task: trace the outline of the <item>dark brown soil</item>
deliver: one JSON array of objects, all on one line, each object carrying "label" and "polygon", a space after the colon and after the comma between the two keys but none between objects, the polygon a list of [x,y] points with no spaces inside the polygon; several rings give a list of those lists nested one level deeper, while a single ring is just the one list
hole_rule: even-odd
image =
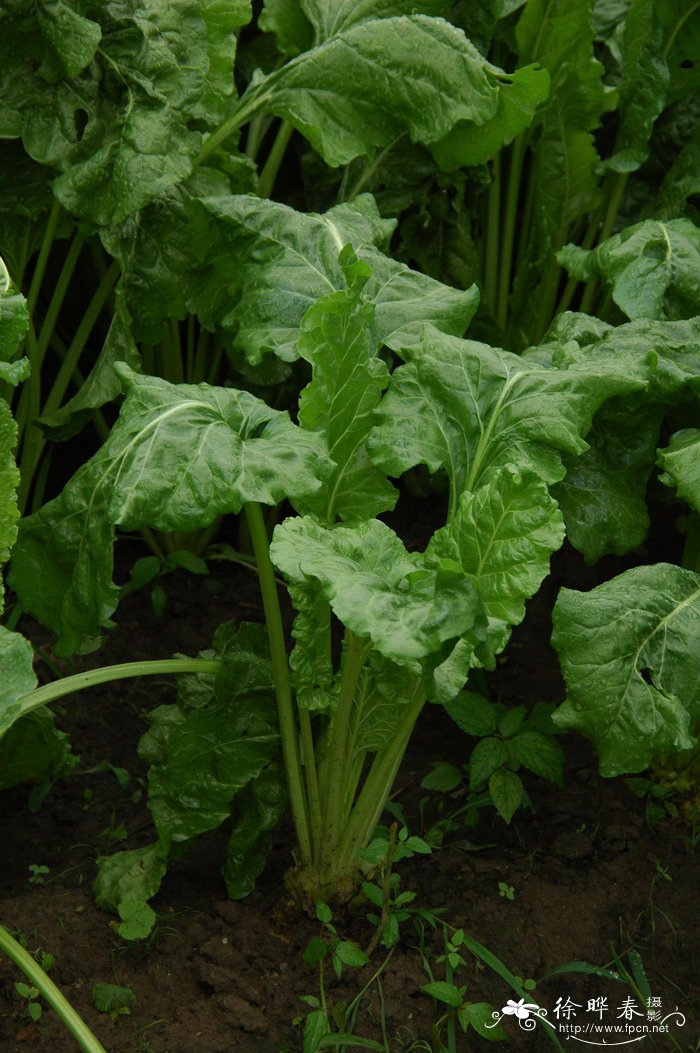
[{"label": "dark brown soil", "polygon": [[[114,931],[111,917],[95,908],[91,892],[96,855],[146,843],[150,837],[149,816],[143,800],[131,800],[145,773],[134,749],[145,728],[143,712],[173,696],[169,682],[139,682],[92,690],[68,701],[60,718],[82,760],[76,774],[57,785],[35,815],[28,810],[26,787],[0,796],[0,840],[3,862],[0,878],[0,922],[25,939],[27,947],[54,955],[52,976],[111,1053],[275,1053],[302,1049],[302,1019],[309,1010],[299,996],[318,994],[317,974],[301,960],[307,941],[320,930],[317,921],[291,913],[280,880],[290,860],[290,831],[281,828],[268,866],[255,892],[241,904],[227,901],[219,870],[225,836],[220,832],[204,837],[193,853],[173,865],[154,904],[160,919],[153,936],[145,943],[125,944]],[[568,737],[565,789],[558,790],[532,777],[527,783],[534,809],[521,811],[508,828],[491,810],[481,810],[478,826],[455,833],[439,851],[401,864],[402,888],[417,891],[416,906],[443,909],[443,918],[475,938],[519,977],[536,979],[574,959],[604,966],[636,949],[664,1014],[677,1006],[688,1020],[672,1039],[648,1037],[631,1048],[698,1050],[696,965],[697,871],[692,828],[680,821],[647,825],[643,806],[620,780],[600,780],[592,753],[583,741]],[[217,565],[209,578],[176,573],[162,581],[169,600],[164,617],[153,617],[147,591],[129,596],[118,612],[119,628],[93,663],[198,651],[221,620],[259,618],[256,577],[242,567]],[[427,982],[415,927],[405,922],[402,940],[382,974],[383,1012],[375,985],[362,1002],[356,1031],[382,1042],[382,1017],[388,1050],[440,1049],[431,1030],[440,1013],[419,987]],[[533,603],[489,686],[508,703],[562,699],[562,685],[548,643],[553,583]],[[437,817],[431,805],[420,814],[420,781],[435,760],[465,761],[472,743],[457,734],[442,710],[431,706],[422,717],[398,781],[397,801],[404,807],[413,834]],[[70,1053],[77,1048],[49,1009],[32,1025],[14,986],[20,974],[5,960],[0,961],[0,1052]],[[592,975],[566,974],[542,982],[532,998],[552,1013],[558,998],[579,1004],[579,1018],[592,998],[608,997],[608,1022],[615,1023],[625,998],[640,998],[627,986]],[[455,977],[475,1002],[488,1001],[499,1009],[514,995],[503,981],[466,952],[466,964]],[[137,998],[131,1014],[113,1021],[95,1009],[89,993],[97,981],[131,987]],[[369,966],[326,983],[330,1001],[350,1000],[384,960],[379,948]],[[553,1049],[543,1030],[524,1032],[511,1015],[504,1020],[511,1048],[533,1051]],[[340,931],[366,946],[373,932],[362,909],[335,913]],[[130,788],[122,790],[111,773],[86,774],[105,758],[132,773]],[[441,938],[428,934],[426,949],[436,979],[444,979]],[[471,1032],[456,1039],[459,1053],[491,1047]],[[50,867],[43,884],[28,883],[31,863]],[[105,831],[124,823],[129,837],[119,845]],[[512,889],[512,901],[499,894],[499,881]]]}]

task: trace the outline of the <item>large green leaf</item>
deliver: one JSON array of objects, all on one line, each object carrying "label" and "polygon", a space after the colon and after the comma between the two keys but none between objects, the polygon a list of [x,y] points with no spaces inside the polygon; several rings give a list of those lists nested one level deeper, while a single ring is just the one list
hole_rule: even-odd
[{"label": "large green leaf", "polygon": [[282,770],[276,764],[270,764],[262,773],[239,793],[236,800],[236,816],[227,845],[223,873],[229,899],[241,899],[250,893],[269,856],[272,843],[272,832],[282,818],[286,805],[286,790]]},{"label": "large green leaf", "polygon": [[398,723],[403,709],[421,689],[422,685],[409,668],[392,661],[374,650],[368,657],[359,678],[354,698],[351,739],[354,754],[379,751],[395,738]]},{"label": "large green leaf", "polygon": [[117,912],[120,905],[129,902],[144,903],[158,891],[167,868],[166,849],[158,843],[133,850],[122,851],[106,857],[98,857],[98,875],[94,884],[97,905],[105,909]]},{"label": "large green leaf", "polygon": [[32,691],[37,685],[36,677],[33,670],[33,651],[29,642],[21,635],[0,625],[0,666],[3,671],[2,687],[0,689],[0,737],[26,712],[21,703],[21,699]]},{"label": "large green leaf", "polygon": [[601,773],[606,776],[641,771],[663,753],[690,747],[694,741],[690,732],[691,721],[700,717],[700,679],[697,672],[700,649],[700,575],[664,563],[649,567],[637,567],[585,594],[565,589],[560,593],[555,607],[553,643],[558,652],[568,691],[567,701],[553,714],[558,726],[578,730],[593,742],[599,755]]},{"label": "large green leaf", "polygon": [[[44,707],[28,714],[5,733],[0,732],[0,791],[27,782],[50,783],[70,772],[80,759],[71,752],[68,736],[54,727],[53,714]],[[2,723],[2,716],[0,712],[0,727]]]},{"label": "large green leaf", "polygon": [[449,0],[300,0],[300,6],[314,29],[317,42],[327,40],[335,34],[361,22],[377,19],[405,15],[419,14],[448,17],[451,5]]},{"label": "large green leaf", "polygon": [[679,497],[686,501],[695,511],[700,513],[700,429],[690,428],[677,432],[671,436],[668,446],[658,451],[658,463],[664,471],[660,477],[661,481],[675,489]]},{"label": "large green leaf", "polygon": [[[231,192],[231,181],[228,176],[211,168],[199,168],[183,183],[164,191],[137,214],[129,217],[117,227],[103,229],[101,239],[110,255],[119,261],[121,272],[119,290],[126,299],[133,319],[132,331],[139,342],[158,343],[163,320],[169,318],[183,319],[187,313],[191,291],[193,260],[191,245],[193,234],[186,204],[191,197],[224,195]],[[240,163],[241,189],[252,189],[251,167]]]},{"label": "large green leaf", "polygon": [[[217,700],[209,705],[172,714],[172,706],[157,707],[148,717],[160,751],[158,761],[151,764],[148,777],[149,806],[161,843],[166,845],[188,840],[218,826],[230,817],[232,800],[237,792],[258,776],[279,750],[279,736],[274,726],[276,711],[272,697],[227,697],[221,691]],[[152,755],[152,747],[145,743],[142,752],[147,758]]]},{"label": "large green leaf", "polygon": [[621,555],[640,545],[646,536],[649,524],[646,500],[646,488],[653,467],[664,410],[663,404],[652,401],[644,394],[612,399],[601,408],[588,435],[589,449],[581,457],[566,459],[566,477],[554,489],[564,515],[568,539],[592,564],[607,553]]},{"label": "large green leaf", "polygon": [[[495,655],[505,647],[512,626],[521,623],[525,612],[525,601],[536,592],[549,569],[549,558],[560,546],[564,537],[562,517],[544,482],[527,472],[521,473],[513,465],[507,464],[495,472],[476,492],[464,492],[450,521],[432,537],[426,555],[453,560],[476,582],[489,622],[486,661],[491,664]],[[474,646],[466,638],[434,672],[434,684],[429,696],[435,701],[446,703],[463,687],[472,666],[484,664],[484,655],[474,656]]]},{"label": "large green leaf", "polygon": [[194,312],[195,264],[191,247],[193,233],[186,202],[196,194],[229,194],[234,180],[238,189],[251,189],[254,169],[250,162],[232,154],[227,163],[230,171],[227,175],[210,168],[199,168],[183,183],[163,191],[136,214],[128,217],[118,226],[103,228],[100,233],[104,246],[120,266],[120,275],[115,292],[115,302],[109,329],[98,358],[76,394],[56,412],[40,419],[40,426],[55,438],[64,439],[79,430],[95,409],[116,398],[120,391],[120,383],[113,367],[116,362],[123,361],[138,371],[142,360],[136,343],[156,344],[161,340],[164,319],[184,319],[189,310]]},{"label": "large green leaf", "polygon": [[654,202],[653,216],[663,221],[691,214],[689,210],[689,200],[700,192],[700,127],[696,123],[694,135],[679,151],[672,165],[666,172]]},{"label": "large green leaf", "polygon": [[[34,253],[39,249],[44,229],[43,215],[50,209],[53,199],[51,188],[52,170],[38,164],[28,157],[20,141],[5,139],[0,141],[0,250],[9,271],[16,283],[22,284],[25,268]],[[57,236],[63,234],[59,226]]]},{"label": "large green leaf", "polygon": [[[302,317],[314,302],[329,293],[345,289],[346,281],[338,253],[349,243],[372,272],[364,293],[375,305],[371,336],[375,348],[383,343],[398,349],[423,321],[430,321],[446,331],[462,335],[479,302],[475,289],[462,292],[443,285],[383,255],[375,246],[388,240],[395,222],[381,219],[373,199],[367,194],[349,204],[335,206],[323,215],[299,213],[288,206],[250,196],[205,198],[201,203],[209,221],[197,242],[205,262],[201,279],[202,290],[196,302],[198,312],[208,324],[218,324],[235,331],[235,345],[255,364],[270,350],[288,362],[298,357],[297,341]],[[217,238],[220,245],[212,247],[212,238]]]},{"label": "large green leaf", "polygon": [[584,439],[596,410],[609,397],[643,387],[650,363],[611,354],[589,361],[573,362],[567,369],[546,368],[521,357],[471,341],[454,339],[427,327],[420,343],[405,352],[409,362],[394,372],[388,392],[378,410],[379,423],[368,441],[373,460],[393,477],[422,462],[433,472],[443,466],[450,480],[451,510],[455,509],[463,490],[476,491],[498,468],[511,463],[520,470],[533,472],[549,484],[564,476],[560,453],[581,454],[588,447]]},{"label": "large green leaf", "polygon": [[442,139],[460,119],[482,124],[496,112],[498,88],[486,71],[486,62],[462,32],[441,19],[418,14],[354,22],[291,61],[286,66],[252,85],[243,101],[248,106],[262,105],[299,129],[330,166],[344,165],[361,155],[369,155],[405,131],[413,142],[432,143]]},{"label": "large green leaf", "polygon": [[527,350],[524,357],[540,359],[546,349],[550,364],[567,366],[572,361],[583,363],[610,356],[642,365],[651,356],[653,365],[644,391],[611,399],[598,410],[587,438],[591,448],[578,457],[564,456],[566,475],[554,492],[564,515],[569,539],[592,563],[606,553],[622,554],[642,543],[648,526],[646,487],[654,465],[662,420],[670,404],[685,399],[700,370],[700,323],[696,320],[673,322],[638,321],[613,328],[602,323],[592,326],[588,316],[568,314],[557,320],[547,336],[548,346]]},{"label": "large green leaf", "polygon": [[195,529],[208,525],[225,512],[238,512],[247,500],[272,504],[317,489],[330,468],[320,437],[293,426],[287,414],[275,411],[247,392],[201,385],[172,385],[156,378],[140,377],[122,364],[119,369],[127,396],[115,427],[102,449],[76,473],[61,495],[23,522],[13,558],[12,581],[27,610],[32,611],[57,636],[57,653],[69,654],[84,646],[94,646],[94,637],[107,625],[118,600],[118,589],[111,583],[113,546],[116,524],[129,531],[147,525],[166,531]]},{"label": "large green leaf", "polygon": [[286,795],[275,758],[280,747],[271,666],[265,630],[258,624],[225,624],[216,629],[212,650],[201,655],[220,658],[222,663],[216,677],[180,678],[177,704],[160,706],[149,715],[150,727],[139,743],[139,756],[149,764],[149,805],[159,837],[155,845],[99,859],[100,871],[95,886],[99,906],[122,913],[127,904],[143,905],[157,892],[166,870],[169,855],[183,851],[179,847],[230,818],[233,808],[234,817],[224,874],[231,894],[247,895],[266,859],[270,831],[279,819]]},{"label": "large green leaf", "polygon": [[476,492],[464,492],[450,521],[433,536],[427,550],[429,554],[454,560],[476,581],[488,617],[512,625],[520,624],[525,614],[525,601],[536,592],[549,569],[549,558],[562,544],[564,537],[563,519],[556,503],[549,494],[547,485],[531,473],[521,472],[510,463],[495,472]]},{"label": "large green leaf", "polygon": [[313,366],[313,379],[301,393],[299,404],[299,423],[306,430],[325,432],[330,457],[336,467],[321,491],[295,503],[300,512],[312,512],[331,523],[338,519],[369,519],[394,506],[398,493],[369,459],[367,439],[374,422],[373,414],[389,378],[387,366],[377,355],[378,348],[371,335],[375,306],[363,296],[363,289],[371,275],[370,270],[350,254],[345,256],[349,290],[324,296],[309,309],[302,322],[298,353]]},{"label": "large green leaf", "polygon": [[0,613],[2,612],[4,595],[3,576],[3,568],[8,559],[17,535],[17,523],[19,516],[16,499],[16,492],[19,481],[19,473],[15,464],[14,451],[17,434],[17,429],[8,406],[4,400],[0,398]]},{"label": "large green leaf", "polygon": [[66,208],[99,224],[119,223],[162,191],[188,176],[202,136],[190,126],[195,121],[217,124],[222,118],[233,90],[232,67],[236,30],[248,16],[249,4],[203,0],[114,0],[90,9],[92,19],[84,18],[64,5],[49,5],[61,18],[51,18],[52,34],[47,36],[46,5],[35,5],[36,17],[25,11],[5,22],[0,49],[0,97],[0,129],[5,136],[21,136],[28,154],[40,163],[57,166],[61,172],[53,189]]},{"label": "large green leaf", "polygon": [[648,219],[613,236],[593,250],[586,250],[568,244],[557,257],[572,275],[580,280],[600,277],[612,285],[612,298],[630,319],[687,319],[700,314],[700,231],[690,220],[679,219],[666,222]]},{"label": "large green leaf", "polygon": [[482,127],[467,121],[460,121],[440,142],[431,145],[431,152],[444,172],[465,165],[478,165],[487,161],[532,123],[536,110],[548,97],[550,78],[548,72],[534,64],[517,69],[513,74],[495,73],[499,85],[498,104],[495,114]]},{"label": "large green leaf", "polygon": [[416,661],[442,650],[444,644],[470,632],[474,640],[483,632],[481,604],[474,586],[454,564],[443,561],[429,568],[424,557],[407,551],[390,528],[375,520],[350,526],[326,527],[309,516],[289,520],[275,529],[271,549],[272,561],[293,581],[315,581],[340,621],[356,635],[370,638],[379,652],[398,663],[415,668]]},{"label": "large green leaf", "polygon": [[275,35],[278,49],[284,55],[297,55],[310,49],[313,45],[313,29],[302,9],[300,0],[263,0],[263,9],[258,20],[259,29]]},{"label": "large green leaf", "polygon": [[670,75],[663,53],[664,34],[655,16],[655,0],[632,0],[625,17],[619,43],[619,51],[622,67],[622,74],[618,106],[618,126],[613,156],[606,162],[606,166],[618,172],[628,172],[636,169],[647,159],[649,139],[656,119],[664,108]]}]

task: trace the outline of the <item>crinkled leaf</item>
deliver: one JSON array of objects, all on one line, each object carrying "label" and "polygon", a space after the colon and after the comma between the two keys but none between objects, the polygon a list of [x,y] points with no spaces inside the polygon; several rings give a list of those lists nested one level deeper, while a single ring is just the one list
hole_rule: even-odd
[{"label": "crinkled leaf", "polygon": [[205,74],[201,102],[192,106],[193,114],[211,122],[225,118],[231,100],[235,95],[233,71],[237,42],[237,31],[250,22],[252,15],[251,0],[200,0],[201,16],[206,26],[208,66]]},{"label": "crinkled leaf", "polygon": [[362,288],[370,275],[369,269],[356,261],[352,266],[361,270],[348,291],[329,294],[309,309],[302,323],[298,352],[313,366],[313,380],[301,393],[299,404],[299,424],[306,430],[324,432],[334,469],[322,491],[296,502],[299,512],[312,512],[331,523],[338,517],[342,519],[371,518],[394,506],[398,493],[371,461],[367,449],[367,439],[374,422],[373,413],[388,382],[387,366],[377,355],[377,348],[372,339],[373,304],[362,296]]},{"label": "crinkled leaf", "polygon": [[484,59],[460,31],[443,20],[417,14],[354,22],[251,87],[244,98],[249,105],[259,97],[270,110],[296,127],[331,166],[345,165],[360,155],[372,155],[375,149],[386,145],[403,131],[414,141],[429,143],[439,140],[462,118],[482,125],[496,110],[498,90],[487,73]]},{"label": "crinkled leaf", "polygon": [[38,6],[37,16],[39,25],[43,35],[68,77],[77,77],[93,59],[102,36],[101,29],[95,22],[83,17],[60,0],[51,0]]},{"label": "crinkled leaf", "polygon": [[[158,343],[163,320],[169,318],[183,319],[187,313],[194,261],[191,244],[193,233],[186,203],[190,198],[202,195],[216,196],[231,193],[231,180],[227,175],[210,168],[198,168],[184,183],[164,191],[137,214],[129,217],[117,227],[101,230],[101,239],[107,250],[120,263],[121,275],[118,288],[128,304],[133,319],[132,330],[136,339],[148,343]],[[240,167],[241,182],[240,189],[250,189],[252,168],[241,162]]]},{"label": "crinkled leaf", "polygon": [[[68,736],[55,728],[53,715],[47,708],[40,708],[27,714],[8,731],[0,732],[0,790],[28,782],[49,783],[69,773],[80,759],[71,752]],[[0,728],[6,725],[4,706],[6,699],[0,699]],[[7,672],[12,676],[12,666],[6,666],[3,661],[3,676]],[[1,645],[2,638],[8,631],[3,629],[0,635],[0,651],[4,651]],[[7,696],[7,690],[3,687],[2,695]]]},{"label": "crinkled leaf", "polygon": [[383,655],[371,652],[360,675],[354,699],[353,716],[353,741],[356,752],[377,752],[394,740],[398,721],[402,710],[420,689],[420,683],[410,669],[391,661]]},{"label": "crinkled leaf", "polygon": [[16,498],[16,491],[19,480],[19,473],[15,464],[14,451],[17,434],[17,430],[8,405],[4,400],[0,399],[0,613],[2,612],[4,599],[3,568],[8,559],[17,535],[17,524],[19,516]]},{"label": "crinkled leaf", "polygon": [[227,845],[223,873],[229,899],[240,899],[250,893],[267,860],[272,843],[272,831],[279,823],[286,808],[286,793],[283,773],[277,765],[270,765],[237,795],[235,803],[236,818]]},{"label": "crinkled leaf", "polygon": [[588,563],[594,563],[607,553],[622,555],[643,543],[649,524],[646,499],[647,483],[653,466],[664,409],[643,396],[612,399],[597,414],[588,437],[590,448],[581,457],[568,459],[566,476],[556,487],[554,492],[564,516],[567,536],[572,545],[584,554]]},{"label": "crinkled leaf", "polygon": [[[186,841],[223,823],[231,815],[231,802],[237,793],[260,774],[278,750],[279,737],[271,722],[275,712],[268,699],[240,698],[234,701],[228,698],[203,707],[189,710],[176,720],[169,719],[169,706],[159,707],[149,715],[154,735],[160,736],[160,757],[149,769],[149,806],[162,845]],[[147,754],[153,755],[149,746]]]},{"label": "crinkled leaf", "polygon": [[449,558],[459,564],[476,582],[488,616],[511,625],[519,624],[525,613],[525,600],[535,594],[549,569],[549,558],[562,544],[564,537],[563,521],[556,503],[550,496],[546,484],[530,473],[522,473],[510,463],[497,470],[476,492],[464,492],[450,521],[432,537],[427,552],[439,558]]},{"label": "crinkled leaf", "polygon": [[293,426],[286,413],[276,412],[247,392],[201,385],[172,385],[156,378],[139,377],[124,365],[119,367],[127,395],[117,423],[103,448],[75,474],[60,496],[23,521],[12,567],[12,583],[26,606],[57,636],[57,654],[72,654],[106,626],[118,600],[118,590],[111,584],[112,558],[115,524],[132,531],[146,524],[165,531],[196,529],[208,525],[225,512],[238,512],[246,500],[275,504],[285,497],[316,490],[329,465],[319,437]]},{"label": "crinkled leaf", "polygon": [[[0,613],[2,613],[4,597],[3,570],[17,535],[17,523],[19,516],[16,498],[19,476],[14,455],[17,438],[17,428],[8,404],[4,399],[0,398]],[[26,360],[14,361],[17,351],[28,325],[28,316],[24,298],[13,290],[4,262],[0,256],[0,380],[13,384],[22,379],[25,372]],[[3,720],[0,716],[0,729]]]},{"label": "crinkled leaf", "polygon": [[678,496],[687,502],[696,512],[700,512],[700,430],[690,428],[679,431],[672,435],[668,445],[658,452],[658,462],[663,471],[660,480],[677,491]]},{"label": "crinkled leaf", "polygon": [[668,92],[668,102],[673,102],[700,90],[700,10],[695,3],[687,0],[657,0],[655,7],[657,17],[664,34],[664,56],[668,64],[671,76]]},{"label": "crinkled leaf", "polygon": [[165,851],[162,846],[155,844],[132,850],[118,852],[110,856],[98,857],[98,875],[94,884],[97,905],[104,909],[117,913],[121,904],[129,902],[140,902],[144,903],[158,891],[167,867]]},{"label": "crinkled leaf", "polygon": [[290,656],[290,665],[293,670],[297,702],[300,707],[311,710],[323,710],[333,706],[335,699],[333,688],[334,675],[331,657],[331,637],[330,606],[313,581],[289,581],[288,586],[289,596],[296,613],[292,630],[295,644]]},{"label": "crinkled leaf", "polygon": [[274,690],[274,685],[267,633],[263,625],[244,622],[238,626],[232,622],[227,622],[218,627],[213,637],[213,654],[221,659],[222,664],[214,679],[213,688],[220,701],[245,696],[270,693]]},{"label": "crinkled leaf", "polygon": [[700,231],[690,220],[678,219],[669,221],[647,220],[628,228],[613,236],[593,250],[586,250],[570,244],[557,255],[560,261],[572,275],[580,280],[600,277],[612,285],[612,298],[630,319],[687,319],[700,313]]},{"label": "crinkled leaf", "polygon": [[401,664],[410,664],[442,649],[443,644],[462,635],[480,630],[481,608],[475,588],[459,569],[442,561],[429,570],[424,558],[416,554],[409,554],[390,528],[375,520],[354,525],[328,528],[308,516],[288,520],[275,530],[271,547],[272,561],[293,581],[314,580],[342,623],[358,636],[370,638],[379,652]]},{"label": "crinkled leaf", "polygon": [[522,67],[509,75],[498,73],[499,92],[496,113],[482,127],[467,121],[461,121],[439,142],[431,145],[431,151],[442,170],[447,171],[466,165],[479,165],[487,161],[532,123],[537,108],[548,98],[550,77],[548,71],[535,65]]},{"label": "crinkled leaf", "polygon": [[465,641],[433,672],[434,683],[429,696],[435,701],[445,703],[463,687],[471,666],[485,664],[491,667],[495,655],[505,647],[512,626],[521,622],[525,612],[525,601],[536,592],[549,569],[549,558],[561,545],[564,535],[562,518],[555,501],[549,495],[546,484],[529,473],[522,473],[511,464],[497,470],[475,493],[467,491],[461,495],[457,508],[446,526],[435,533],[427,549],[427,555],[453,560],[476,582],[489,621],[487,653],[476,657]]},{"label": "crinkled leaf", "polygon": [[[61,172],[53,188],[66,208],[99,224],[116,223],[135,212],[164,189],[188,177],[202,136],[190,127],[193,120],[217,125],[224,115],[232,89],[233,35],[247,15],[247,4],[186,0],[114,0],[91,10],[92,19],[86,19],[62,4],[53,4],[54,17],[47,22],[45,5],[37,5],[37,20],[18,15],[5,30],[0,49],[0,66],[4,71],[0,125],[6,135],[22,136],[28,154],[40,163],[58,166]],[[46,79],[34,70],[41,63],[51,73]],[[50,24],[53,34],[47,39],[45,28]]]},{"label": "crinkled leaf", "polygon": [[269,351],[290,362],[298,357],[299,326],[306,312],[320,297],[346,288],[345,276],[338,256],[347,243],[372,270],[364,294],[376,307],[371,330],[372,344],[399,348],[423,321],[430,321],[446,331],[461,335],[478,305],[475,290],[460,291],[441,284],[381,254],[375,246],[383,244],[393,230],[394,222],[381,219],[372,198],[366,194],[352,203],[332,207],[326,214],[302,213],[278,203],[251,196],[203,198],[204,227],[196,243],[206,262],[201,275],[201,295],[195,305],[206,323],[219,324],[235,333],[235,345],[255,364]]},{"label": "crinkled leaf", "polygon": [[[697,320],[670,322],[634,322],[613,328],[600,323],[593,329],[587,316],[571,314],[562,316],[548,334],[548,359],[551,365],[565,365],[576,360],[582,363],[609,357],[641,363],[648,360],[650,352],[656,360],[645,391],[608,400],[597,413],[587,438],[591,448],[578,457],[564,456],[566,475],[554,492],[564,515],[569,539],[592,563],[609,551],[620,555],[641,544],[647,529],[646,486],[654,465],[661,420],[669,404],[683,397],[700,370],[700,326]],[[544,348],[534,349],[534,356],[538,361]],[[533,348],[524,353],[527,360],[533,357]]]},{"label": "crinkled leaf", "polygon": [[33,651],[29,642],[21,635],[0,626],[0,667],[3,671],[2,686],[0,690],[0,736],[4,735],[8,730],[24,713],[20,700],[36,687],[37,683],[33,670]]},{"label": "crinkled leaf", "polygon": [[474,492],[505,464],[512,464],[522,472],[530,471],[549,484],[563,477],[560,453],[580,454],[588,447],[583,438],[599,405],[610,396],[642,387],[650,364],[608,355],[593,363],[577,362],[565,370],[548,369],[509,353],[471,341],[453,339],[427,326],[420,344],[405,351],[409,363],[394,371],[389,389],[378,411],[378,424],[368,442],[373,460],[389,474],[396,477],[420,462],[433,471],[444,466],[450,482],[452,512],[465,489]]},{"label": "crinkled leaf", "polygon": [[[39,249],[45,226],[41,219],[50,209],[53,199],[51,188],[52,170],[38,164],[26,154],[20,141],[5,139],[0,141],[0,250],[10,273],[21,284],[27,263]],[[59,222],[57,237],[63,233]]]},{"label": "crinkled leaf", "polygon": [[700,575],[662,562],[655,566],[634,568],[585,594],[566,589],[561,591],[554,610],[553,643],[559,655],[568,693],[566,702],[553,714],[556,725],[577,730],[592,741],[598,751],[601,773],[605,776],[642,771],[659,755],[693,746],[690,724],[700,713],[700,688],[697,657],[700,652]]}]

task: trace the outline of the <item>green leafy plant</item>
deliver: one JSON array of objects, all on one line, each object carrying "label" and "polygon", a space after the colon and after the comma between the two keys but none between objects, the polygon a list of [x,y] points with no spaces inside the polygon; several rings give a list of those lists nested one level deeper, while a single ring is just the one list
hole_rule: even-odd
[{"label": "green leafy plant", "polygon": [[[509,708],[501,703],[493,703],[473,691],[462,691],[444,706],[460,730],[480,739],[472,751],[467,766],[469,789],[476,796],[486,788],[496,810],[506,822],[510,822],[517,808],[527,802],[527,794],[517,771],[523,768],[557,785],[562,785],[562,753],[555,739],[556,729],[551,719],[554,706],[539,702],[528,714],[524,706]],[[453,765],[440,762],[422,781],[421,785],[426,789],[449,793],[461,786],[464,774]]]},{"label": "green leafy plant", "polygon": [[100,983],[93,986],[91,994],[95,1007],[101,1012],[108,1014],[113,1023],[121,1016],[131,1014],[131,1010],[136,1001],[136,995],[130,988],[106,983]]},{"label": "green leafy plant", "polygon": [[[4,16],[0,127],[9,160],[26,174],[27,202],[10,186],[8,264],[0,272],[0,438],[0,563],[12,556],[9,580],[22,607],[51,631],[61,659],[97,649],[123,594],[111,579],[118,531],[169,538],[160,566],[195,531],[207,539],[225,515],[244,518],[260,581],[266,626],[224,624],[203,654],[96,668],[37,688],[29,642],[7,626],[1,629],[0,745],[12,762],[2,786],[38,776],[27,737],[43,738],[41,783],[49,782],[75,763],[46,706],[82,687],[133,676],[180,674],[177,702],[154,710],[139,752],[147,763],[153,842],[100,860],[97,902],[120,915],[127,939],[146,934],[156,917],[148,905],[172,860],[208,830],[226,823],[229,834],[223,872],[229,896],[245,896],[264,865],[273,830],[288,803],[297,842],[287,885],[300,903],[347,901],[368,876],[364,852],[370,844],[416,722],[429,703],[487,722],[469,769],[508,821],[523,798],[518,765],[558,781],[557,747],[517,709],[505,712],[463,692],[472,669],[492,669],[565,536],[591,561],[641,545],[648,522],[646,491],[651,478],[690,507],[684,564],[637,567],[585,594],[562,590],[554,610],[555,639],[569,693],[553,721],[593,739],[605,775],[642,771],[660,754],[693,747],[699,697],[694,654],[699,621],[697,443],[698,291],[689,272],[698,246],[692,228],[692,160],[697,143],[673,123],[695,82],[696,7],[640,0],[605,16],[577,0],[535,1],[455,15],[480,43],[481,52],[439,3],[395,3],[262,5],[258,27],[278,51],[235,92],[231,74],[237,30],[251,18],[247,3],[231,4],[224,26],[208,3],[195,11],[155,1],[103,7],[92,18],[65,5],[53,16],[33,7]],[[36,481],[46,430],[65,437],[113,398],[121,401],[115,423],[57,496],[44,504]],[[447,493],[443,519],[423,551],[412,551],[380,517],[398,501],[395,480],[419,467]],[[94,247],[102,278],[68,346],[52,335],[75,265],[96,230],[112,264]],[[311,213],[268,198],[294,139],[303,164],[322,163],[332,199]],[[459,278],[454,281],[419,238],[446,187],[458,213],[433,229],[461,239]],[[657,120],[672,140],[674,160],[657,197],[643,170]],[[98,313],[110,301],[110,329],[87,377],[75,372]],[[40,322],[35,309],[63,223],[72,239]],[[283,579],[294,613],[290,654],[277,590]],[[463,337],[480,301],[476,332],[511,349]],[[215,385],[224,351],[237,382]],[[470,186],[488,186],[472,214],[465,204]],[[154,348],[164,342],[173,372],[160,369]],[[35,508],[17,527],[19,508],[33,491]],[[52,343],[61,362],[53,373],[43,367]],[[619,213],[634,221],[626,234],[614,232]],[[34,259],[26,301],[18,291]],[[63,403],[71,375],[80,389]]]},{"label": "green leafy plant", "polygon": [[515,898],[515,888],[507,883],[502,881],[498,883],[499,896],[513,902]]},{"label": "green leafy plant", "polygon": [[38,1000],[40,994],[39,990],[35,987],[22,982],[15,982],[15,988],[16,992],[25,1002],[25,1010],[28,1017],[35,1023],[40,1020],[44,1009]]}]

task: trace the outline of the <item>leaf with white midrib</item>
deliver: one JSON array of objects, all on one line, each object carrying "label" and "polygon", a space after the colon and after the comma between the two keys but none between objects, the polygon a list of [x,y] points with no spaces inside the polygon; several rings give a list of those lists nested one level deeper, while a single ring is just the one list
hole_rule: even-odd
[{"label": "leaf with white midrib", "polygon": [[455,339],[426,325],[421,341],[404,351],[407,363],[393,372],[388,392],[377,411],[378,423],[368,441],[373,461],[389,475],[396,476],[422,462],[433,472],[442,466],[450,479],[451,514],[464,490],[476,492],[498,469],[510,463],[520,470],[532,472],[549,485],[563,477],[561,453],[582,454],[588,446],[583,438],[600,403],[613,395],[642,388],[649,371],[648,355],[621,359],[612,353],[591,363],[577,361],[566,369],[545,368],[538,363],[473,341]]},{"label": "leaf with white midrib", "polygon": [[248,392],[200,385],[172,385],[156,378],[140,377],[123,365],[118,368],[127,394],[119,419],[103,448],[75,474],[60,496],[23,521],[13,557],[12,581],[25,606],[58,635],[57,653],[70,654],[97,636],[116,606],[118,591],[111,582],[112,554],[116,525],[132,531],[147,525],[163,531],[191,530],[207,526],[227,512],[238,512],[247,500],[270,504],[320,488],[322,478],[331,470],[321,437],[293,426],[287,414],[271,409]]},{"label": "leaf with white midrib", "polygon": [[577,729],[593,741],[599,752],[601,771],[606,776],[642,770],[661,754],[692,746],[691,725],[700,715],[700,682],[697,656],[700,652],[700,575],[663,562],[654,566],[635,568],[585,594],[563,589],[555,606],[553,644],[559,653],[568,692],[567,700],[553,716],[559,726]]}]

